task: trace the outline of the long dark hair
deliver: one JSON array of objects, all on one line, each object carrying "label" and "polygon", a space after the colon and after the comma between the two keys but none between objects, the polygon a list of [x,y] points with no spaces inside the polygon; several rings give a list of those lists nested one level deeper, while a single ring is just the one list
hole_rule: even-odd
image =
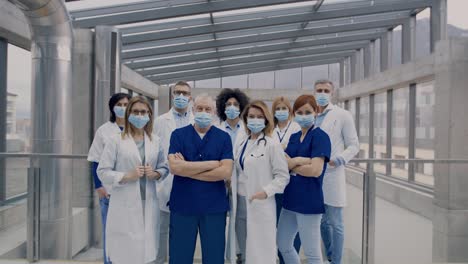
[{"label": "long dark hair", "polygon": [[129,94],[123,93],[117,93],[113,95],[112,96],[110,99],[108,104],[110,113],[110,122],[115,123],[116,121],[116,116],[113,109],[114,107],[121,99],[126,98],[130,101],[131,97]]}]

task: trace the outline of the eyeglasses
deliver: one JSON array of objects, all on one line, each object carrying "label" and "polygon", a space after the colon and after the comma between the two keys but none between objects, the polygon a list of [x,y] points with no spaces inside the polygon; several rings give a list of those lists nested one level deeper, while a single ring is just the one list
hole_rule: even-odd
[{"label": "eyeglasses", "polygon": [[135,110],[137,109],[133,110],[130,112],[134,115],[145,115],[150,113],[149,111],[145,110]]},{"label": "eyeglasses", "polygon": [[173,94],[177,96],[180,95],[186,96],[190,96],[191,93],[187,91],[174,91]]},{"label": "eyeglasses", "polygon": [[330,93],[330,90],[326,89],[317,89],[316,92],[319,93]]}]

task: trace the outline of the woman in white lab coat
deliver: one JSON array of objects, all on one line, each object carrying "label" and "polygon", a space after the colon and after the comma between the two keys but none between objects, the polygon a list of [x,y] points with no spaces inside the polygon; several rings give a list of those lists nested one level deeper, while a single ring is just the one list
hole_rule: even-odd
[{"label": "woman in white lab coat", "polygon": [[158,137],[152,134],[152,120],[153,111],[148,101],[143,97],[134,97],[130,101],[125,114],[126,119],[123,133],[112,138],[106,145],[101,157],[98,169],[98,175],[102,182],[113,187],[112,198],[109,205],[108,219],[106,231],[107,239],[106,251],[110,261],[116,264],[134,263],[139,264],[151,263],[155,260],[158,241],[157,226],[159,213],[156,189],[156,181],[166,176],[168,172],[167,163]]},{"label": "woman in white lab coat", "polygon": [[[288,98],[281,96],[276,98],[275,98],[272,104],[272,112],[274,116],[274,120],[275,128],[273,132],[273,137],[276,137],[281,144],[285,150],[290,140],[291,135],[301,130],[301,127],[293,119],[293,109],[290,102]],[[279,218],[283,204],[283,194],[282,192],[275,195],[277,215],[277,222]],[[294,242],[294,246],[297,252],[299,252],[301,244],[300,240],[299,235],[297,235]],[[280,262],[280,264],[284,264],[284,261],[279,251],[278,255]]]},{"label": "woman in white lab coat", "polygon": [[[276,264],[276,206],[274,194],[282,192],[289,181],[289,175],[286,158],[282,148],[278,141],[270,136],[273,129],[273,119],[264,102],[260,101],[254,101],[246,107],[242,115],[242,119],[246,127],[247,136],[236,141],[234,148],[235,166],[236,174],[232,179],[233,207],[231,212],[235,215],[235,220],[230,223],[235,225],[235,233],[238,241],[243,263],[252,264]],[[233,236],[230,241],[231,247],[235,244]]]}]

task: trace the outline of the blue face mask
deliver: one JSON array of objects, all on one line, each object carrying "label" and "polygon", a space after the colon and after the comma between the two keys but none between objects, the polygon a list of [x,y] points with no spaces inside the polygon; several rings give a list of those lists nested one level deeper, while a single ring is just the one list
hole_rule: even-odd
[{"label": "blue face mask", "polygon": [[135,127],[139,129],[140,129],[144,128],[149,121],[150,120],[148,115],[137,115],[131,114],[129,117],[128,121]]},{"label": "blue face mask", "polygon": [[114,106],[113,110],[115,114],[118,118],[124,118],[125,116],[126,107],[118,106]]},{"label": "blue face mask", "polygon": [[240,113],[239,108],[238,108],[235,106],[229,106],[225,108],[225,113],[228,119],[232,120],[237,118],[238,117]]},{"label": "blue face mask", "polygon": [[318,105],[323,107],[328,105],[330,101],[330,93],[317,93],[316,96],[316,100]]},{"label": "blue face mask", "polygon": [[308,114],[310,115],[296,115],[294,120],[302,127],[300,128],[308,128],[312,126],[314,124],[315,118],[313,114]]},{"label": "blue face mask", "polygon": [[277,119],[277,120],[281,122],[284,121],[288,120],[289,116],[289,111],[287,110],[276,110],[275,112],[275,116]]},{"label": "blue face mask", "polygon": [[248,118],[247,122],[247,126],[249,130],[250,130],[252,134],[257,134],[261,132],[265,127],[265,119],[261,118]]},{"label": "blue face mask", "polygon": [[177,96],[173,99],[173,101],[174,107],[178,109],[185,109],[188,105],[189,101],[189,97],[185,96],[181,94]]},{"label": "blue face mask", "polygon": [[212,122],[212,114],[204,112],[196,112],[194,118],[195,123],[201,128],[205,128],[209,126]]}]

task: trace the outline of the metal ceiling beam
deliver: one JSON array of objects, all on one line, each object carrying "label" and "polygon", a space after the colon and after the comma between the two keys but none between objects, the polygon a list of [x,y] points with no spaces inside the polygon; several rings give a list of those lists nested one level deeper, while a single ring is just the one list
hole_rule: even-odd
[{"label": "metal ceiling beam", "polygon": [[323,45],[344,44],[342,43],[361,41],[367,41],[374,40],[381,37],[387,30],[381,32],[370,34],[362,34],[350,36],[342,36],[331,38],[318,39],[298,42],[277,44],[266,46],[241,48],[241,49],[230,50],[199,54],[191,54],[168,58],[161,58],[157,57],[152,60],[127,63],[126,65],[134,69],[146,68],[177,64],[200,61],[221,58],[246,55],[251,55],[261,53],[285,50],[317,47]]},{"label": "metal ceiling beam", "polygon": [[189,75],[203,75],[221,72],[226,71],[232,71],[248,69],[267,67],[278,65],[286,64],[303,63],[314,61],[343,58],[354,54],[354,51],[350,52],[346,52],[334,53],[323,55],[319,55],[287,59],[282,59],[267,61],[257,62],[253,62],[244,64],[213,68],[196,70],[192,71],[187,71],[149,76],[144,76],[150,79],[157,79],[161,80],[166,79],[173,79],[183,77]]},{"label": "metal ceiling beam", "polygon": [[350,44],[330,47],[318,48],[296,51],[285,51],[272,54],[269,54],[254,56],[217,61],[213,61],[198,63],[194,63],[186,65],[178,65],[170,67],[160,67],[156,69],[150,69],[146,70],[138,71],[139,74],[144,75],[150,75],[174,72],[186,71],[199,69],[206,68],[219,67],[237,64],[241,64],[261,61],[282,59],[315,55],[337,52],[350,51],[362,48],[368,45],[369,41],[364,43]]},{"label": "metal ceiling beam", "polygon": [[335,26],[316,28],[299,31],[291,31],[252,36],[248,36],[228,39],[219,39],[215,41],[210,41],[163,47],[155,47],[142,50],[137,50],[127,51],[122,53],[122,58],[125,59],[139,58],[157,55],[167,54],[186,51],[220,47],[251,43],[268,41],[286,39],[297,37],[314,36],[318,35],[354,31],[378,28],[391,28],[404,23],[405,19],[392,19],[386,20],[376,21],[357,23]]},{"label": "metal ceiling beam", "polygon": [[202,75],[188,75],[179,77],[179,78],[160,80],[149,78],[151,80],[160,84],[168,84],[176,82],[182,79],[187,81],[191,81],[204,80],[223,77],[237,76],[241,75],[258,73],[274,71],[279,70],[293,69],[297,68],[314,66],[331,64],[339,62],[339,59],[328,59],[330,60],[316,61],[302,63],[284,64],[265,67],[260,67],[249,69],[238,70],[230,71],[225,71],[214,73]]},{"label": "metal ceiling beam", "polygon": [[[84,12],[72,12],[73,18],[75,16],[74,27],[82,27],[91,28],[97,25],[118,25],[143,22],[155,20],[210,13],[211,12],[217,12],[251,8],[272,5],[285,4],[310,1],[311,0],[237,0],[233,1],[225,0],[226,1],[206,2],[168,7],[161,7],[161,3],[156,2],[150,3],[143,2],[131,5],[123,5],[130,9],[126,10],[123,6],[107,7],[91,10],[93,17],[86,18],[89,13]],[[165,6],[170,5],[170,1],[165,1]],[[157,5],[152,8],[152,4]],[[126,13],[117,13],[119,12],[128,12]],[[121,11],[116,11],[117,8]]]},{"label": "metal ceiling beam", "polygon": [[427,0],[409,1],[405,0],[389,4],[377,4],[366,8],[358,7],[342,9],[313,12],[302,14],[292,14],[287,16],[264,18],[259,17],[259,19],[253,20],[235,22],[184,28],[159,32],[153,32],[135,35],[124,35],[122,40],[123,44],[132,44],[151,41],[200,35],[211,34],[217,32],[222,32],[274,26],[282,25],[286,24],[303,23],[301,30],[305,29],[308,22],[323,20],[376,14],[409,10],[427,7],[432,3],[432,0]]}]

